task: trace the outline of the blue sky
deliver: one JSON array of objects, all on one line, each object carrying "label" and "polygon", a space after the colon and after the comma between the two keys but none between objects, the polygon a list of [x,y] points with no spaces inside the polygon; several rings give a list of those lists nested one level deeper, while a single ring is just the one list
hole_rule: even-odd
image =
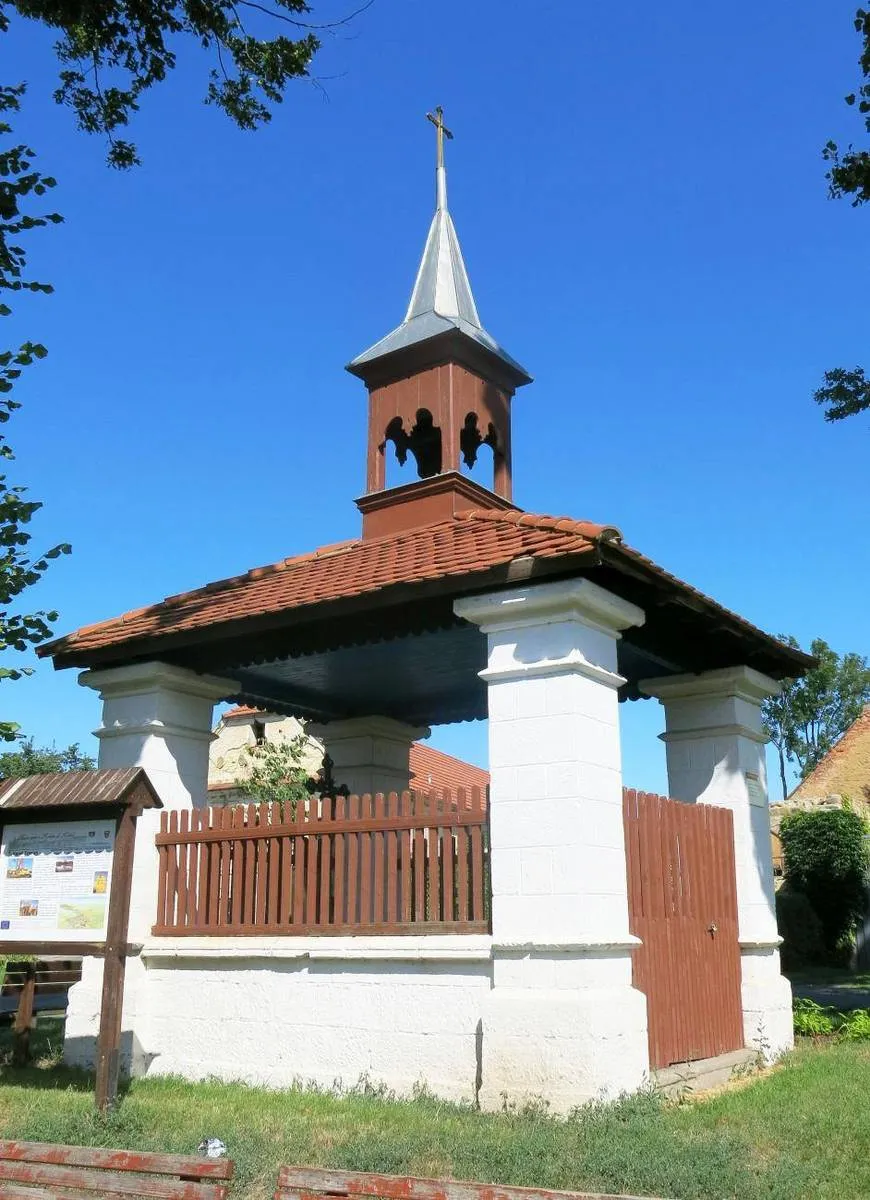
[{"label": "blue sky", "polygon": [[[58,633],[358,531],[354,499],[364,488],[366,390],[342,366],[401,320],[432,212],[434,138],[423,114],[439,102],[456,137],[447,150],[451,204],[483,323],[536,377],[514,403],[515,500],[528,509],[616,523],[633,546],[763,627],[867,653],[868,421],[826,427],[810,396],[826,367],[867,363],[866,252],[870,215],[828,200],[820,151],[828,137],[861,141],[858,120],[841,99],[858,82],[852,0],[796,0],[787,7],[743,1],[725,8],[688,2],[517,0],[380,0],[326,44],[315,65],[322,87],[298,83],[268,129],[244,135],[202,102],[209,61],[185,47],[173,78],[145,99],[133,129],[145,165],[122,175],[105,168],[102,142],[74,131],[71,115],[51,102],[56,66],[43,30],[19,24],[8,39],[16,74],[30,85],[18,128],[59,183],[54,199],[67,223],[29,238],[32,269],[55,283],[55,296],[22,299],[6,334],[45,341],[51,355],[19,387],[24,407],[6,430],[18,457],[9,474],[46,504],[33,528],[37,545],[71,540],[74,554],[56,565],[26,600],[60,610]],[[3,713],[44,742],[93,744],[99,700],[42,663],[32,679],[4,685]],[[626,781],[652,789],[665,788],[660,710],[653,701],[624,706]],[[485,762],[482,726],[443,731],[438,744]],[[353,6],[314,3],[316,17],[335,17]]]}]

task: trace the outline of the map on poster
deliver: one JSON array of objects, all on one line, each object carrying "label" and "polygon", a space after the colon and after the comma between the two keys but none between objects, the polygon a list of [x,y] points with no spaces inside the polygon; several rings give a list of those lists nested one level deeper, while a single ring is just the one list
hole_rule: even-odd
[{"label": "map on poster", "polygon": [[110,818],[106,820],[79,820],[5,825],[0,852],[0,940],[40,940],[63,941],[102,940],[106,927],[116,821]]}]

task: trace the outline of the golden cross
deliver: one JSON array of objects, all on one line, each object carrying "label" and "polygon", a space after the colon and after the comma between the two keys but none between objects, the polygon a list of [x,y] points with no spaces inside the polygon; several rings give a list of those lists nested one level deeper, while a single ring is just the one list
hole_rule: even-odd
[{"label": "golden cross", "polygon": [[454,134],[444,125],[443,118],[443,110],[441,106],[437,106],[434,113],[427,113],[427,119],[436,126],[437,134],[437,168],[444,168],[444,156],[443,141],[444,135],[452,141]]}]

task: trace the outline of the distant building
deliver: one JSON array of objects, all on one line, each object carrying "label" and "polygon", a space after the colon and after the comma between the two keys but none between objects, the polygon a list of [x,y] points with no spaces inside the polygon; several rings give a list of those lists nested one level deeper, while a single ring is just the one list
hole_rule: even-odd
[{"label": "distant building", "polygon": [[[305,730],[297,719],[246,706],[239,706],[225,711],[214,730],[215,739],[210,749],[208,783],[209,797],[212,803],[231,803],[242,798],[236,782],[245,772],[244,756],[247,750],[266,741],[292,740]],[[435,791],[479,788],[485,791],[489,784],[488,771],[436,749],[423,742],[414,742],[410,751],[411,787],[420,790]],[[309,737],[305,765],[315,777],[323,765],[323,746],[315,737]],[[343,780],[336,778],[335,783],[340,786]]]},{"label": "distant building", "polygon": [[775,870],[782,868],[782,852],[779,831],[782,818],[790,812],[829,808],[842,808],[845,799],[861,816],[870,817],[870,705],[866,705],[861,714],[840,739],[800,784],[779,804],[771,805],[771,827]]}]

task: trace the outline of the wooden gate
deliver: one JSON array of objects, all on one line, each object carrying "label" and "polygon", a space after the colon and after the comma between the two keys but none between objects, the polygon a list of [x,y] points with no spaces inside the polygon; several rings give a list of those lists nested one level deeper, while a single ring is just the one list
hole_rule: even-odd
[{"label": "wooden gate", "polygon": [[633,984],[647,996],[650,1062],[653,1068],[712,1057],[744,1046],[732,814],[729,810],[701,804],[684,804],[667,798],[625,789],[624,804],[630,931],[644,943],[633,952]]}]

